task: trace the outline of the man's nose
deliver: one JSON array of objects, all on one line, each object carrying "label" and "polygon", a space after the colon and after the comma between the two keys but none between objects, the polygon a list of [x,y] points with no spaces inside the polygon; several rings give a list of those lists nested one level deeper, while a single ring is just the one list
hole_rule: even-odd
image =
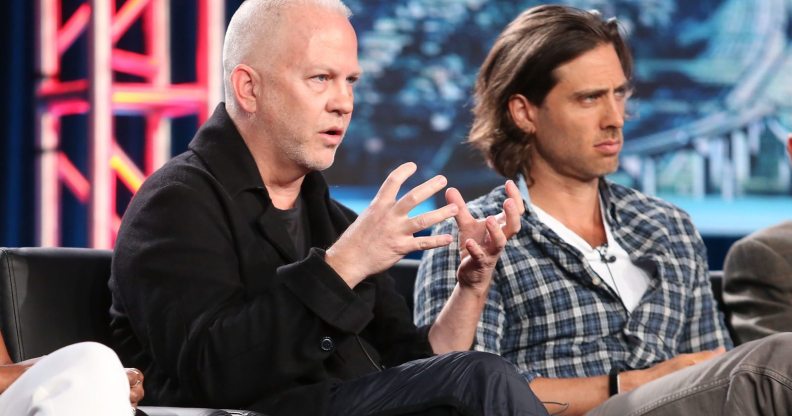
[{"label": "man's nose", "polygon": [[604,100],[601,124],[601,128],[615,128],[620,129],[624,126],[625,110],[625,99],[610,95]]},{"label": "man's nose", "polygon": [[339,82],[334,85],[332,95],[328,101],[328,111],[344,115],[351,113],[353,111],[354,103],[354,93],[352,85],[345,81]]}]

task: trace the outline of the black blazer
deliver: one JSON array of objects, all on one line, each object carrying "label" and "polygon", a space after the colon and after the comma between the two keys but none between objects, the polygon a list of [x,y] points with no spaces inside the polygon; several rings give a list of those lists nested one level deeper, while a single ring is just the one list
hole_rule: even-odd
[{"label": "black blazer", "polygon": [[145,182],[126,210],[117,239],[110,281],[114,337],[124,363],[145,369],[148,404],[245,408],[280,415],[320,415],[326,406],[329,389],[336,383],[379,370],[380,365],[390,366],[431,355],[427,328],[415,329],[403,298],[395,292],[392,279],[384,274],[371,276],[352,290],[323,260],[324,252],[355,218],[354,213],[331,198],[321,173],[307,174],[301,192],[308,214],[312,248],[308,257],[299,260],[284,225],[272,216],[271,202],[249,150],[221,104],[189,145],[189,150],[168,162]]}]

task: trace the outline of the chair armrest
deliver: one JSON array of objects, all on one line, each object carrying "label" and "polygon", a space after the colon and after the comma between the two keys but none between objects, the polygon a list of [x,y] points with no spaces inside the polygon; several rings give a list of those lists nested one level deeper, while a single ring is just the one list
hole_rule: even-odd
[{"label": "chair armrest", "polygon": [[256,412],[243,410],[233,410],[229,409],[223,410],[214,409],[194,408],[167,407],[151,406],[139,406],[138,416],[142,416],[144,414],[148,416],[267,416]]}]

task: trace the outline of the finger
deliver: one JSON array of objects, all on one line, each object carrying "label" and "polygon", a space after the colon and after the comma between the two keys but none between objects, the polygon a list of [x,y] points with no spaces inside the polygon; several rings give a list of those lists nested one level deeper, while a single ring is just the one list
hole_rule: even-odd
[{"label": "finger", "polygon": [[458,209],[458,213],[455,218],[458,227],[463,228],[469,224],[475,222],[475,220],[467,208],[466,204],[459,191],[455,188],[448,188],[445,193],[446,201],[450,204],[456,205]]},{"label": "finger", "polygon": [[132,405],[137,406],[137,405],[143,398],[145,394],[143,389],[140,385],[130,389],[130,396],[129,400]]},{"label": "finger", "polygon": [[488,233],[489,240],[490,250],[487,250],[492,254],[496,254],[503,250],[506,244],[507,238],[502,229],[495,217],[491,216],[486,219],[486,226]]},{"label": "finger", "polygon": [[410,251],[421,250],[426,250],[449,245],[453,240],[450,234],[443,234],[441,235],[417,237],[413,238],[414,244],[414,248]]},{"label": "finger", "polygon": [[691,358],[692,364],[695,364],[706,361],[719,355],[722,353],[717,349],[715,350],[702,351],[700,352],[691,354]]},{"label": "finger", "polygon": [[[522,197],[518,188],[514,182],[510,180],[506,182],[505,186],[507,198],[504,202],[504,210],[495,217],[505,228],[504,232],[506,233],[507,238],[509,238],[518,232],[520,228],[520,218],[525,211],[524,203]],[[506,208],[509,200],[513,201],[514,206]]]},{"label": "finger", "polygon": [[399,200],[394,207],[394,211],[396,214],[405,215],[419,204],[421,203],[442,189],[447,185],[447,180],[443,175],[438,175],[433,178],[426,181],[412,189]]},{"label": "finger", "polygon": [[421,215],[411,218],[409,222],[410,225],[407,231],[412,234],[430,227],[440,222],[457,214],[458,210],[457,206],[449,203],[448,205]]},{"label": "finger", "polygon": [[500,213],[496,218],[503,228],[504,233],[507,239],[518,233],[521,228],[521,214],[517,206],[517,202],[511,197],[504,201],[502,216]]},{"label": "finger", "polygon": [[525,212],[525,207],[523,199],[518,187],[512,180],[508,180],[505,185],[507,197],[513,199],[515,202],[519,217]]},{"label": "finger", "polygon": [[391,172],[381,186],[375,197],[374,201],[394,201],[400,188],[403,184],[417,169],[416,163],[408,162],[401,165]]},{"label": "finger", "polygon": [[476,263],[481,264],[485,259],[486,254],[483,248],[473,239],[467,239],[464,245],[469,255],[474,259]]},{"label": "finger", "polygon": [[143,382],[144,377],[142,373],[138,369],[134,368],[126,368],[126,372],[130,386],[134,386],[139,385]]},{"label": "finger", "polygon": [[724,347],[719,347],[715,349],[709,351],[708,350],[704,360],[707,360],[718,356],[726,352]]}]

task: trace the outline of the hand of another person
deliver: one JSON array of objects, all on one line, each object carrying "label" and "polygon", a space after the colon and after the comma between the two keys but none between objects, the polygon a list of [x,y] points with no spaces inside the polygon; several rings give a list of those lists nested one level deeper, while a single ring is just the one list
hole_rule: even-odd
[{"label": "hand of another person", "polygon": [[470,214],[462,197],[458,190],[451,188],[446,191],[446,198],[449,203],[457,206],[459,211],[455,218],[459,231],[460,266],[457,271],[457,278],[460,285],[466,288],[471,288],[483,295],[488,290],[492,272],[508,239],[517,233],[521,229],[520,218],[525,210],[523,202],[518,189],[512,180],[506,182],[505,189],[508,197],[504,202],[502,212],[495,216],[491,216],[485,219],[476,219]]},{"label": "hand of another person", "polygon": [[144,377],[141,371],[137,369],[133,368],[126,368],[125,370],[128,378],[130,389],[130,395],[129,399],[131,404],[134,408],[137,408],[139,402],[143,399],[144,395],[144,390],[143,385]]},{"label": "hand of another person", "polygon": [[3,365],[0,365],[0,394],[10,387],[25,371],[33,365],[33,362],[24,362],[22,363],[15,363]]},{"label": "hand of another person", "polygon": [[454,203],[411,218],[407,216],[411,210],[446,186],[447,182],[445,177],[438,175],[415,187],[397,201],[396,197],[401,186],[418,169],[414,163],[409,162],[398,167],[388,176],[369,206],[327,251],[325,260],[350,287],[354,287],[368,276],[386,270],[411,251],[430,249],[450,244],[452,240],[450,235],[442,235],[415,237],[413,234],[457,214],[458,208]]},{"label": "hand of another person", "polygon": [[620,385],[620,393],[624,393],[663,376],[721,355],[725,352],[725,348],[720,347],[713,350],[682,354],[648,368],[640,370],[625,371],[619,375]]}]

